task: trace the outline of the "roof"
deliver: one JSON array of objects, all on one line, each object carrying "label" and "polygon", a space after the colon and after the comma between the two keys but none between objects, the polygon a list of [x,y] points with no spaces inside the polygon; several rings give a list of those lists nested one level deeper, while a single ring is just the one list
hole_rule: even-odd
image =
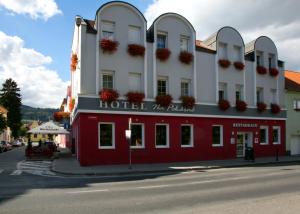
[{"label": "roof", "polygon": [[28,133],[39,134],[69,134],[69,132],[62,128],[56,125],[53,121],[48,121],[50,122],[43,123],[43,124],[28,131]]},{"label": "roof", "polygon": [[289,91],[293,91],[300,92],[300,72],[295,71],[291,71],[287,70],[284,72],[285,78],[285,89]]},{"label": "roof", "polygon": [[204,44],[203,41],[199,40],[197,40],[195,41],[196,49],[197,51],[201,51],[209,53],[215,53],[217,52],[210,47]]}]

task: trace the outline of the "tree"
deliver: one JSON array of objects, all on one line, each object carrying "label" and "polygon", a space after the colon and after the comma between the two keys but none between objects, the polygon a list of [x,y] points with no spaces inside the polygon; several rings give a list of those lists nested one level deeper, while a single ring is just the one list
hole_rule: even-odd
[{"label": "tree", "polygon": [[3,130],[6,129],[7,125],[6,127],[6,120],[4,116],[0,113],[0,132],[1,134]]},{"label": "tree", "polygon": [[22,124],[21,123],[21,104],[22,106],[21,99],[20,90],[18,87],[16,82],[10,78],[11,79],[8,79],[3,83],[2,88],[0,91],[0,104],[4,106],[8,111],[7,116],[7,125],[12,131],[12,136],[16,139],[19,135],[19,131]]}]

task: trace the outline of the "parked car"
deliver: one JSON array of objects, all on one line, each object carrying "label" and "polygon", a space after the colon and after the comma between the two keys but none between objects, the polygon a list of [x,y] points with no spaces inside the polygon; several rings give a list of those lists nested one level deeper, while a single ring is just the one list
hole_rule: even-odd
[{"label": "parked car", "polygon": [[14,140],[12,143],[12,146],[17,147],[18,147],[22,146],[22,142],[18,140]]},{"label": "parked car", "polygon": [[0,144],[0,148],[1,152],[3,152],[7,151],[12,150],[12,146],[7,142],[5,141],[1,141]]}]

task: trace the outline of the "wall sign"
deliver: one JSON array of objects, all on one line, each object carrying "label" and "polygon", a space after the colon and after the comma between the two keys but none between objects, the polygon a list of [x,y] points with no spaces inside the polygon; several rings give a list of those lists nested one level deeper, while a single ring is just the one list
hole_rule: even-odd
[{"label": "wall sign", "polygon": [[254,123],[233,123],[233,127],[238,128],[238,127],[245,128],[249,128],[249,127],[253,128],[258,127],[258,125]]}]

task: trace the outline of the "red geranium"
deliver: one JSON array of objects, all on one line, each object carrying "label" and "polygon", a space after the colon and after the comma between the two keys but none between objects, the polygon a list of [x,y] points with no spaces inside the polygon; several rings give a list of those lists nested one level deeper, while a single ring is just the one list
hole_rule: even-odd
[{"label": "red geranium", "polygon": [[182,63],[186,64],[190,64],[193,60],[193,54],[189,52],[185,51],[181,51],[179,55],[179,59]]},{"label": "red geranium", "polygon": [[58,122],[65,118],[69,118],[70,117],[70,113],[68,112],[63,112],[59,111],[61,112],[54,112],[53,116],[55,121],[59,121]]},{"label": "red geranium", "polygon": [[245,66],[242,62],[237,61],[235,62],[234,63],[234,67],[238,70],[243,70]]},{"label": "red geranium", "polygon": [[75,104],[75,99],[74,98],[70,100],[69,104],[69,108],[70,112],[72,112],[74,108]]},{"label": "red geranium", "polygon": [[257,70],[256,68],[258,74],[259,74],[263,75],[267,73],[267,69],[263,66],[257,66]]},{"label": "red geranium", "polygon": [[225,59],[219,59],[218,63],[219,63],[220,66],[224,68],[228,68],[231,64],[231,62],[229,60]]},{"label": "red geranium", "polygon": [[237,101],[236,102],[236,107],[237,111],[245,111],[247,108],[247,103],[244,101],[239,100]]},{"label": "red geranium", "polygon": [[270,76],[276,77],[279,73],[278,69],[274,68],[270,68],[269,71]]},{"label": "red geranium", "polygon": [[128,46],[127,50],[130,55],[135,56],[144,56],[145,52],[145,47],[137,44],[128,44]]},{"label": "red geranium", "polygon": [[127,99],[130,103],[141,104],[143,101],[145,97],[145,94],[140,92],[129,92],[125,95],[127,98]]},{"label": "red geranium", "polygon": [[116,51],[119,44],[117,41],[113,41],[108,39],[102,39],[100,42],[100,47],[102,48],[103,52],[103,53],[108,52],[108,53],[112,53]]},{"label": "red geranium", "polygon": [[271,106],[271,112],[275,114],[279,113],[281,110],[280,106],[278,104],[272,103]]},{"label": "red geranium", "polygon": [[228,109],[229,107],[230,109],[230,105],[229,101],[222,99],[224,100],[220,100],[218,103],[220,109],[224,111]]},{"label": "red geranium", "polygon": [[100,98],[102,101],[110,103],[117,100],[119,96],[118,92],[112,89],[102,89],[99,93]]},{"label": "red geranium", "polygon": [[165,48],[158,48],[156,51],[156,57],[161,61],[166,61],[169,57],[171,53],[171,51],[169,49]]},{"label": "red geranium", "polygon": [[195,98],[192,96],[181,96],[180,99],[182,102],[182,106],[186,108],[192,109],[194,107],[195,103]]},{"label": "red geranium", "polygon": [[157,104],[158,104],[163,107],[167,107],[171,104],[173,99],[171,95],[157,95],[155,99],[156,103]]},{"label": "red geranium", "polygon": [[257,110],[260,112],[262,112],[266,110],[267,106],[264,102],[258,102],[257,105]]}]

